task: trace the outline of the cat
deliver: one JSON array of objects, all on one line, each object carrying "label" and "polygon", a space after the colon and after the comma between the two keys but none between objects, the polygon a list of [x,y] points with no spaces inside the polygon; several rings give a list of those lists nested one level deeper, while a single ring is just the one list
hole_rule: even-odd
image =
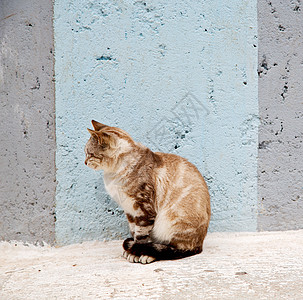
[{"label": "cat", "polygon": [[211,213],[209,192],[203,177],[195,166],[180,156],[158,152],[153,152],[148,148],[136,142],[123,129],[108,126],[92,120],[94,130],[88,129],[91,135],[85,147],[85,164],[95,170],[103,170],[105,187],[110,196],[122,207],[126,215],[132,237],[127,239],[123,243],[124,250],[123,255],[129,262],[138,262],[144,264],[150,263],[156,260],[164,260],[177,259],[193,255],[202,252],[203,242],[208,229]]}]

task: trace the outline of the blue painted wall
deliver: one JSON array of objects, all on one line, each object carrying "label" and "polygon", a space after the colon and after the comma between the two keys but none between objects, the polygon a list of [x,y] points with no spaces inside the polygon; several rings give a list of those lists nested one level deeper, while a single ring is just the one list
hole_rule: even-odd
[{"label": "blue painted wall", "polygon": [[212,230],[228,231],[257,230],[257,132],[258,120],[257,85],[257,49],[256,45],[257,21],[256,1],[239,0],[235,1],[167,1],[56,1],[54,8],[56,94],[57,181],[56,212],[56,236],[58,244],[63,244],[92,239],[102,239],[121,238],[127,235],[128,229],[123,212],[109,198],[104,191],[101,172],[95,172],[85,166],[83,148],[89,136],[86,130],[92,119],[125,129],[137,140],[156,150],[175,152],[196,164],[206,178],[211,192],[213,215],[211,225]]},{"label": "blue painted wall", "polygon": [[255,231],[257,227],[257,170],[258,116],[258,94],[257,61],[257,1],[212,1],[212,5],[209,9],[211,22],[210,32],[212,36],[210,40],[212,50],[209,59],[211,63],[210,73],[207,79],[208,95],[208,108],[210,112],[203,121],[205,126],[201,136],[203,146],[202,155],[205,160],[203,167],[212,195],[212,206],[213,212],[211,229],[215,231]]}]

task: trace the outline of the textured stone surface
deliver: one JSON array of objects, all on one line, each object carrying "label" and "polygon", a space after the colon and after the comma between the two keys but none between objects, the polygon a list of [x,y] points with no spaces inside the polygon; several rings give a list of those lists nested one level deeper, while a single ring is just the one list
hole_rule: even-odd
[{"label": "textured stone surface", "polygon": [[[210,188],[213,214],[211,225],[213,231],[238,230],[279,230],[303,228],[302,194],[303,88],[300,80],[303,69],[303,42],[302,37],[303,7],[299,1],[259,1],[258,17],[259,27],[259,106],[260,110],[259,151],[257,156],[258,103],[257,98],[257,43],[256,38],[257,18],[256,1],[185,1],[170,4],[164,1],[126,3],[111,1],[79,1],[55,1],[55,21],[57,88],[57,176],[59,182],[57,196],[57,239],[60,244],[96,239],[122,238],[127,235],[128,229],[123,213],[109,198],[104,191],[101,173],[96,173],[84,166],[84,144],[89,136],[86,131],[91,119],[118,126],[130,132],[133,137],[155,150],[178,153],[195,163],[204,175]],[[55,142],[54,127],[54,110],[52,4],[50,0],[26,2],[27,1],[0,1],[0,98],[0,158],[0,239],[15,239],[31,241],[54,241]]]},{"label": "textured stone surface", "polygon": [[258,128],[259,121],[258,116],[257,63],[257,1],[240,1],[206,1],[209,5],[207,9],[207,18],[210,23],[208,30],[211,50],[207,59],[211,62],[206,84],[208,93],[207,98],[208,108],[210,113],[201,119],[203,126],[201,133],[201,154],[198,158],[203,159],[203,167],[211,193],[212,213],[211,231],[255,231],[257,227],[257,150]]},{"label": "textured stone surface", "polygon": [[259,134],[259,176],[258,193],[259,205],[258,230],[279,230],[303,228],[303,185],[302,181],[303,171],[303,86],[302,78],[303,70],[303,4],[299,1],[282,1],[273,0],[269,1],[259,1],[259,101],[259,107],[261,122]]},{"label": "textured stone surface", "polygon": [[301,300],[303,292],[303,230],[298,231],[261,233],[220,233],[211,233],[205,239],[204,253],[180,260],[156,262],[149,265],[131,264],[124,259],[121,254],[121,241],[105,242],[90,242],[57,248],[25,246],[18,244],[0,243],[0,298],[8,300],[23,299],[112,299],[250,299],[286,299]]},{"label": "textured stone surface", "polygon": [[0,1],[0,135],[0,240],[22,240],[32,242],[38,242],[45,241],[49,243],[54,242],[54,220],[55,168],[54,162],[55,154],[54,111],[53,56],[52,9],[52,1],[48,0],[23,1],[13,0]]},{"label": "textured stone surface", "polygon": [[198,166],[207,179],[212,197],[213,220],[211,226],[213,230],[256,230],[257,182],[257,126],[258,122],[257,79],[257,59],[256,36],[257,28],[256,1],[183,1],[179,2],[155,1],[151,3],[143,1],[128,2],[108,1],[79,1],[55,1],[54,23],[56,51],[56,117],[57,139],[57,212],[56,233],[59,244],[91,239],[120,238],[127,234],[127,224],[121,210],[114,205],[103,190],[102,173],[95,173],[84,165],[84,146],[89,136],[86,130],[92,119],[125,129],[137,140],[156,150],[174,152],[187,158]]}]

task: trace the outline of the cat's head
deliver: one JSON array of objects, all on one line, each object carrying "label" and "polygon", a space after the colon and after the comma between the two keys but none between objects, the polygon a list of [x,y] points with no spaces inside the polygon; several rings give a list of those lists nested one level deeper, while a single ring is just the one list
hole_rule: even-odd
[{"label": "cat's head", "polygon": [[92,120],[92,123],[94,130],[88,129],[91,136],[87,143],[85,147],[85,152],[86,156],[85,160],[85,164],[89,167],[95,170],[107,170],[109,171],[116,166],[119,160],[121,155],[126,153],[131,152],[135,144],[131,137],[126,132],[119,128],[115,127],[111,127],[100,123],[96,121]]}]

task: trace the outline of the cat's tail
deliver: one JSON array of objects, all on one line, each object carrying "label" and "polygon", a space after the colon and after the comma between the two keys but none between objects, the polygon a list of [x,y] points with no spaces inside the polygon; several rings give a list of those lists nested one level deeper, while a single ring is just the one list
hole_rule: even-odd
[{"label": "cat's tail", "polygon": [[202,247],[198,247],[192,250],[181,250],[174,247],[170,245],[160,244],[149,242],[151,243],[135,243],[133,239],[129,238],[124,241],[123,246],[124,250],[131,254],[139,257],[143,255],[155,258],[155,260],[173,260],[182,258],[194,255],[202,252]]}]

